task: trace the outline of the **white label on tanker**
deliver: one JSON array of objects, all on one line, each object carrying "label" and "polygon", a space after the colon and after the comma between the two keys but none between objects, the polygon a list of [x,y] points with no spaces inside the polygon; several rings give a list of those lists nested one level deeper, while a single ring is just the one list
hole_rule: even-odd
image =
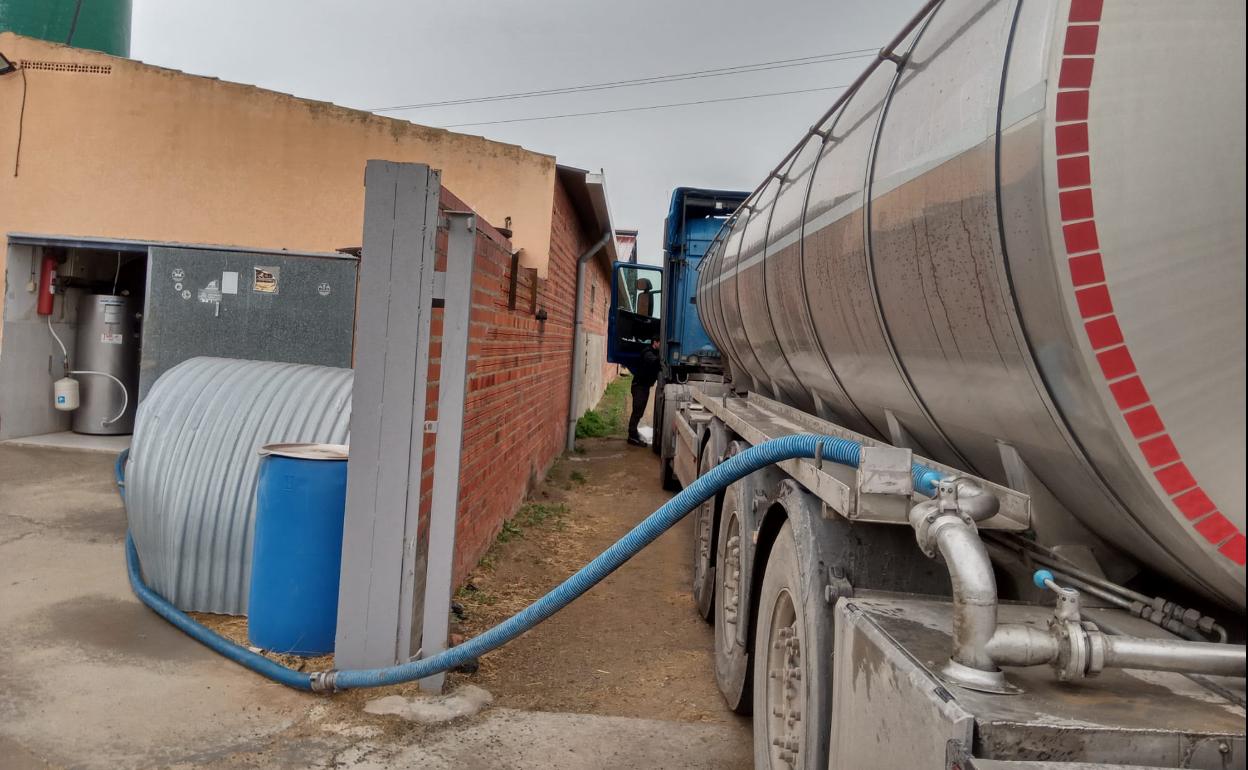
[{"label": "white label on tanker", "polygon": [[225,271],[222,273],[221,286],[221,293],[233,295],[238,293],[238,281],[239,273],[234,271]]},{"label": "white label on tanker", "polygon": [[104,332],[100,334],[100,342],[104,344],[121,345],[123,341],[123,335],[119,333]]}]

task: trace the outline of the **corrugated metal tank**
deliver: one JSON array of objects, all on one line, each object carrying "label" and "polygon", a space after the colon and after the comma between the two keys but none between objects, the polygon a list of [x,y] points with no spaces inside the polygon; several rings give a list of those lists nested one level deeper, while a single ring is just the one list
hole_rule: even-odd
[{"label": "corrugated metal tank", "polygon": [[148,585],[181,609],[230,614],[246,614],[250,580],[259,449],[270,443],[348,444],[353,373],[351,369],[202,357],[188,360],[170,369],[157,380],[139,407],[125,476],[127,516]]},{"label": "corrugated metal tank", "polygon": [[0,0],[0,31],[11,31],[27,36],[124,57],[129,57],[132,8],[132,0],[4,0]]},{"label": "corrugated metal tank", "polygon": [[921,453],[1007,484],[1000,443],[1012,444],[1035,475],[1091,530],[1138,561],[1230,606],[1245,606],[1245,177],[1245,10],[1243,2],[1172,3],[1167,0],[1030,2],[950,0],[936,7],[903,45],[903,65],[885,62],[794,151],[726,226],[701,270],[697,303],[704,324],[728,359],[735,383],[880,437],[904,435]]}]

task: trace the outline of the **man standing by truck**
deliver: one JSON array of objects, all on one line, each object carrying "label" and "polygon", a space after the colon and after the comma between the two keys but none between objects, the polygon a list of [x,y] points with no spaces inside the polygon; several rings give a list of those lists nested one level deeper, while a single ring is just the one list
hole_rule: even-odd
[{"label": "man standing by truck", "polygon": [[659,354],[659,340],[653,339],[642,352],[639,362],[629,366],[633,379],[631,388],[632,410],[628,427],[628,444],[636,446],[648,446],[647,442],[639,434],[639,424],[648,403],[650,390],[657,380],[660,371],[661,361]]}]

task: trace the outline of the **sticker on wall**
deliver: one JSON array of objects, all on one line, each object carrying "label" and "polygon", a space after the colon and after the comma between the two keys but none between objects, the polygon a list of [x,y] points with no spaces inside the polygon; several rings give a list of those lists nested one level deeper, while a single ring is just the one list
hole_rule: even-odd
[{"label": "sticker on wall", "polygon": [[221,289],[217,280],[213,279],[209,284],[198,291],[198,298],[201,303],[220,303],[222,295]]},{"label": "sticker on wall", "polygon": [[329,296],[331,292],[331,288],[330,284],[326,282],[321,282],[317,287],[317,291],[320,296],[324,297]]},{"label": "sticker on wall", "polygon": [[123,335],[119,333],[102,332],[100,335],[100,342],[104,344],[121,345],[123,340]]},{"label": "sticker on wall", "polygon": [[191,296],[191,291],[183,289],[180,296],[184,300],[189,300]]},{"label": "sticker on wall", "polygon": [[270,267],[254,266],[254,272],[253,291],[258,293],[273,294],[277,294],[279,289],[280,267]]},{"label": "sticker on wall", "polygon": [[221,282],[221,294],[227,294],[234,295],[238,293],[238,272],[232,271],[223,271]]},{"label": "sticker on wall", "polygon": [[176,282],[180,282],[184,280],[185,276],[184,270],[181,268],[176,268],[172,270],[171,277]]},{"label": "sticker on wall", "polygon": [[184,289],[183,284],[180,282],[175,282],[174,287],[175,291],[180,292]]}]

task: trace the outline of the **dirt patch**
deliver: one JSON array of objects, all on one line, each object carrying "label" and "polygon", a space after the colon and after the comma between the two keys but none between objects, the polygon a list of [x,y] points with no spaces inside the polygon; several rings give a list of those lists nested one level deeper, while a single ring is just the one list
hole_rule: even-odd
[{"label": "dirt patch", "polygon": [[[689,593],[691,533],[688,522],[682,522],[571,606],[509,645],[483,657],[476,674],[451,673],[447,690],[468,682],[488,689],[498,707],[643,718],[736,723],[748,734],[749,722],[727,711],[714,685],[711,627],[696,615]],[[465,638],[475,636],[527,606],[593,558],[671,497],[659,485],[657,459],[650,450],[628,446],[621,438],[581,439],[582,451],[560,459],[514,518],[505,524],[495,544],[456,596],[465,617],[453,624],[453,632]],[[415,729],[357,711],[364,701],[390,694],[417,695],[415,682],[391,688],[340,693],[324,700],[333,718],[382,726],[391,737],[410,737]],[[196,619],[224,636],[247,646],[246,618],[195,613]],[[311,659],[268,653],[270,658],[300,671],[332,669],[332,655]]]},{"label": "dirt patch", "polygon": [[332,669],[334,660],[333,653],[317,656],[302,656],[275,652],[252,647],[248,634],[248,617],[196,612],[192,612],[188,615],[198,622],[218,634],[241,646],[245,647],[289,668],[299,671],[314,672]]},{"label": "dirt patch", "polygon": [[[517,641],[484,657],[477,675],[453,675],[452,680],[476,682],[494,694],[496,704],[515,708],[690,721],[737,722],[747,731],[749,723],[727,710],[713,683],[712,629],[696,615],[689,593],[691,537],[688,521],[682,522],[576,602]],[[671,497],[659,486],[657,458],[650,450],[627,446],[621,438],[582,440],[583,453],[565,456],[536,490],[529,503],[560,511],[503,537],[457,595],[467,614],[457,629],[469,637],[478,634],[532,602],[615,541]]]}]

